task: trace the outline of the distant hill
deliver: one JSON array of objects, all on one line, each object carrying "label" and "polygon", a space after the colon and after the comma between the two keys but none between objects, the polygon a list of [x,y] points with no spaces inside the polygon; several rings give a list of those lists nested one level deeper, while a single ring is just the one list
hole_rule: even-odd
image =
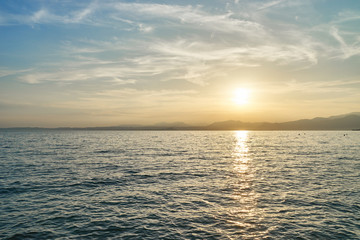
[{"label": "distant hill", "polygon": [[360,112],[353,112],[351,113],[345,114],[333,116],[329,117],[329,119],[336,119],[345,117],[351,115],[355,115],[360,116]]},{"label": "distant hill", "polygon": [[220,122],[216,122],[206,126],[193,126],[180,122],[168,123],[164,122],[146,126],[138,125],[127,125],[103,127],[72,128],[12,128],[10,129],[25,130],[39,130],[43,129],[56,130],[157,130],[229,130],[360,130],[360,111],[347,114],[333,116],[326,118],[319,117],[311,119],[305,119],[278,123],[262,122],[245,122],[232,120]]},{"label": "distant hill", "polygon": [[360,129],[360,113],[352,113],[349,114],[334,116],[327,118],[322,118],[318,117],[313,119],[305,119],[301,120],[278,123],[274,123],[262,122],[252,123],[237,121],[230,121],[218,122],[211,124],[205,128],[208,130],[349,130]]}]

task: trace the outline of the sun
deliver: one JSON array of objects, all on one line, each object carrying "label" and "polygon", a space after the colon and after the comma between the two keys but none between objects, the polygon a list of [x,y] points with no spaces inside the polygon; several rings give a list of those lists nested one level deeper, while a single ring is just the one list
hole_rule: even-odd
[{"label": "sun", "polygon": [[239,88],[234,91],[234,96],[233,101],[238,105],[244,105],[249,103],[250,96],[251,92],[249,89],[243,88]]}]

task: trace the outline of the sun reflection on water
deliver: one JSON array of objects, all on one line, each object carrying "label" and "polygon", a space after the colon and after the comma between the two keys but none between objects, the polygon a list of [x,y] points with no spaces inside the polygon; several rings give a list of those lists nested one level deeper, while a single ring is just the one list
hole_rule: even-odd
[{"label": "sun reflection on water", "polygon": [[247,172],[249,167],[248,164],[249,160],[250,160],[248,156],[249,149],[247,145],[248,133],[248,131],[236,131],[235,134],[236,140],[236,144],[234,149],[235,165],[235,170],[239,173],[245,173]]},{"label": "sun reflection on water", "polygon": [[249,153],[249,131],[235,131],[234,134],[233,162],[232,171],[237,175],[234,179],[233,192],[233,198],[236,202],[235,207],[231,211],[232,218],[229,223],[233,224],[240,228],[244,228],[253,229],[258,227],[258,223],[262,217],[261,218],[261,214],[257,208],[257,197],[256,193],[253,188],[254,180],[254,168],[251,157]]}]

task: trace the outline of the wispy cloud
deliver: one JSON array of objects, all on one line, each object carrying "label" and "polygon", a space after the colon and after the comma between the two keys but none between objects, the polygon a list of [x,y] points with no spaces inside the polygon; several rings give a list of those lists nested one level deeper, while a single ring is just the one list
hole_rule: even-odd
[{"label": "wispy cloud", "polygon": [[273,7],[282,3],[288,0],[274,0],[276,1],[272,1],[264,3],[261,5],[260,6],[258,9],[258,10],[262,10]]},{"label": "wispy cloud", "polygon": [[336,27],[332,27],[330,31],[330,34],[336,39],[340,46],[341,52],[341,57],[345,59],[349,58],[356,55],[360,55],[360,41],[359,39],[351,44],[352,45],[348,45],[345,40],[340,34],[338,29]]},{"label": "wispy cloud", "polygon": [[[62,14],[56,13],[56,9],[50,9],[45,7],[41,7],[41,8],[32,12],[27,12],[20,14],[21,13],[16,14],[12,13],[3,13],[1,18],[0,25],[5,25],[24,24],[28,25],[41,24],[71,24],[84,23],[88,22],[89,24],[92,23],[87,20],[91,15],[93,13],[100,7],[94,2],[88,5],[88,6],[81,8],[77,10],[71,10],[66,14]],[[94,22],[91,24],[95,24]]]},{"label": "wispy cloud", "polygon": [[[298,29],[274,32],[266,23],[255,19],[241,17],[237,12],[226,11],[226,12],[206,10],[203,6],[179,5],[147,3],[135,3],[112,1],[94,2],[84,6],[79,4],[75,10],[61,12],[49,6],[42,8],[30,14],[8,18],[21,24],[89,24],[95,27],[121,27],[121,31],[132,31],[132,37],[99,37],[67,40],[62,43],[62,55],[50,63],[38,63],[36,68],[19,76],[20,81],[32,84],[37,84],[48,81],[69,83],[81,81],[88,81],[109,82],[115,84],[134,84],[144,81],[154,81],[183,80],[197,85],[204,86],[222,71],[226,72],[241,67],[258,67],[267,62],[272,62],[282,65],[297,64],[297,67],[308,67],[317,64],[319,56],[319,50],[316,45],[316,41],[306,33],[297,31]],[[261,8],[268,11],[272,8],[286,2],[278,0],[265,3]],[[173,35],[174,28],[180,32]],[[188,36],[182,36],[182,32],[187,32]]]},{"label": "wispy cloud", "polygon": [[0,69],[0,78],[6,76],[11,75],[17,72],[15,71],[14,71],[6,69]]},{"label": "wispy cloud", "polygon": [[[151,44],[146,48],[141,49],[143,53],[142,56],[131,57],[127,56],[121,58],[110,60],[103,59],[95,55],[91,56],[86,56],[87,54],[97,52],[79,50],[74,47],[67,48],[67,50],[74,48],[74,52],[69,54],[76,54],[70,58],[74,60],[66,60],[65,62],[51,63],[53,70],[50,72],[43,72],[40,68],[35,70],[20,77],[22,81],[33,84],[47,81],[60,82],[70,82],[91,80],[119,82],[120,78],[125,84],[127,79],[138,80],[158,75],[157,79],[161,81],[168,80],[182,79],[189,82],[200,85],[206,84],[217,71],[224,71],[241,67],[255,67],[260,66],[261,62],[277,62],[284,65],[296,62],[302,62],[315,65],[317,61],[316,52],[305,47],[288,45],[281,46],[273,45],[275,46],[268,45],[253,47],[220,46],[199,41],[195,42],[189,41],[185,39],[180,39],[175,42],[158,40]],[[100,41],[97,46],[98,51],[104,51],[116,45],[116,43],[110,46],[108,42],[104,42],[102,46]],[[119,52],[123,50],[120,46]]]},{"label": "wispy cloud", "polygon": [[[92,80],[129,83],[128,79],[134,81],[145,80],[157,75],[157,81],[176,80],[184,80],[199,85],[204,85],[220,71],[226,71],[240,67],[257,67],[266,62],[276,62],[282,65],[302,62],[303,66],[317,64],[317,52],[312,48],[305,46],[273,44],[269,45],[265,43],[252,46],[238,46],[225,43],[209,43],[202,39],[191,40],[179,37],[176,41],[159,39],[154,39],[150,42],[144,42],[138,41],[132,44],[115,39],[107,41],[81,41],[76,44],[66,44],[64,50],[64,60],[59,62],[45,63],[42,68],[38,68],[20,77],[22,81],[33,84],[49,81],[56,82],[71,82]],[[119,57],[110,59],[106,57],[107,52],[117,52]],[[52,71],[44,70],[46,65],[52,68]],[[141,51],[141,55],[136,53]]]},{"label": "wispy cloud", "polygon": [[[103,82],[112,82],[126,84],[131,84],[135,83],[135,79],[129,79],[129,77],[139,72],[133,72],[130,68],[102,67],[95,67],[97,68],[88,69],[68,68],[49,71],[34,70],[32,73],[25,74],[19,77],[21,81],[31,84],[36,84],[44,82],[58,82],[69,83],[73,82],[95,80]],[[149,74],[143,72],[141,74]],[[131,73],[128,72],[131,71]]]},{"label": "wispy cloud", "polygon": [[357,21],[360,20],[360,12],[358,11],[350,10],[346,10],[338,13],[337,18],[336,18],[331,22],[336,24],[340,23],[344,23],[353,21]]},{"label": "wispy cloud", "polygon": [[166,55],[175,56],[187,59],[191,59],[205,61],[222,61],[225,63],[232,64],[235,66],[258,66],[258,63],[264,61],[269,61],[271,62],[278,61],[283,64],[299,61],[307,61],[313,64],[317,62],[315,51],[304,46],[288,45],[267,45],[265,42],[263,45],[239,47],[233,46],[225,46],[210,44],[199,42],[190,42],[185,40],[181,40],[176,42],[160,42],[153,46],[154,49]]},{"label": "wispy cloud", "polygon": [[114,6],[121,12],[131,12],[135,14],[139,14],[144,17],[165,18],[179,20],[183,24],[195,24],[195,27],[200,27],[204,29],[222,32],[243,32],[249,34],[254,33],[255,30],[258,36],[264,31],[263,26],[255,22],[245,20],[241,20],[236,18],[232,18],[233,13],[230,12],[225,14],[214,14],[203,11],[200,7],[172,5],[158,4],[132,3],[119,3]]},{"label": "wispy cloud", "polygon": [[[32,13],[20,15],[8,14],[2,17],[2,24],[26,24],[30,25],[37,24],[85,24],[100,25],[104,27],[117,21],[124,22],[131,25],[136,25],[139,31],[149,32],[154,28],[146,23],[151,19],[153,21],[164,19],[168,19],[175,20],[182,24],[187,24],[187,27],[193,27],[201,29],[222,32],[242,32],[248,34],[254,33],[255,30],[258,35],[264,32],[263,25],[247,20],[241,20],[237,18],[232,18],[233,13],[218,14],[210,13],[203,11],[200,6],[194,7],[189,5],[187,6],[163,4],[143,3],[128,3],[107,1],[100,3],[94,2],[85,7],[78,10],[73,10],[66,14],[55,13],[55,9],[51,10],[42,8]],[[90,20],[93,15],[96,20]],[[156,23],[161,25],[161,22]]]},{"label": "wispy cloud", "polygon": [[0,78],[3,77],[5,77],[11,75],[15,75],[24,74],[24,73],[33,71],[33,69],[14,69],[4,68],[0,68]]},{"label": "wispy cloud", "polygon": [[[115,37],[111,39],[102,40],[86,39],[64,43],[65,58],[61,61],[52,63],[54,70],[50,72],[43,71],[39,68],[20,77],[22,81],[29,83],[39,83],[47,81],[62,82],[70,82],[92,80],[97,79],[101,81],[126,82],[129,78],[133,83],[141,79],[157,75],[160,82],[169,79],[182,79],[195,84],[205,85],[214,69],[223,70],[240,67],[256,67],[265,62],[273,62],[283,65],[287,65],[297,63],[298,68],[308,67],[317,64],[318,58],[322,55],[321,51],[334,51],[335,47],[328,47],[312,36],[310,31],[305,31],[301,29],[281,29],[277,34],[266,24],[266,18],[241,18],[234,12],[228,12],[220,14],[207,11],[201,6],[160,4],[150,3],[131,3],[112,1],[106,1],[101,3],[93,2],[64,14],[54,13],[56,9],[50,10],[42,8],[28,16],[18,16],[19,23],[40,24],[52,24],[56,23],[71,24],[87,23],[97,25],[107,23],[114,25],[118,22],[129,26],[131,30],[153,34],[146,38],[140,38],[132,42],[127,39],[120,40]],[[339,32],[338,28],[333,27],[330,33],[340,44],[344,59],[359,54],[358,42],[349,45]],[[189,37],[164,35],[164,37],[153,32],[156,28],[162,28],[170,31],[173,27],[192,29],[198,31]],[[268,14],[279,6],[288,7],[294,4],[284,0],[267,1],[258,7]],[[104,57],[109,52],[117,52],[120,57],[111,59]],[[221,33],[226,34],[217,38],[216,33]],[[164,20],[171,24],[164,24]],[[357,18],[354,14],[351,19]],[[212,39],[208,40],[211,33]]]}]

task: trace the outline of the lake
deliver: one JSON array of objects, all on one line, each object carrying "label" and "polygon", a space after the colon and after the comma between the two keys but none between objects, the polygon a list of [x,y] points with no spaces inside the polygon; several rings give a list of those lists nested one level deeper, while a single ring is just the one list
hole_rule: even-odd
[{"label": "lake", "polygon": [[0,239],[7,239],[307,239],[360,239],[360,132],[354,131],[73,131],[51,130],[0,130]]}]

